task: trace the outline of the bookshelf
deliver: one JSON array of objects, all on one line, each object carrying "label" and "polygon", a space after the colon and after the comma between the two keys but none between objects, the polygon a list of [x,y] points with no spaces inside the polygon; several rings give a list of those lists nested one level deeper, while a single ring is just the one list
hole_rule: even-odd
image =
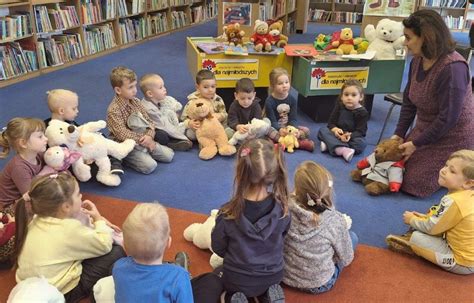
[{"label": "bookshelf", "polygon": [[184,27],[206,21],[216,16],[218,4],[216,0],[0,0],[0,88],[34,77],[122,49]]},{"label": "bookshelf", "polygon": [[223,35],[223,25],[236,22],[241,23],[241,27],[245,32],[247,37],[252,35],[255,20],[283,20],[283,34],[288,35],[296,32],[301,33],[306,32],[306,27],[308,0],[247,0],[249,1],[242,0],[238,2],[230,0],[218,0],[218,34]]},{"label": "bookshelf", "polygon": [[308,21],[335,24],[360,24],[362,21],[364,4],[364,0],[311,0],[309,4]]},{"label": "bookshelf", "polygon": [[437,11],[443,18],[447,26],[453,31],[469,31],[471,23],[474,18],[474,8],[468,1],[464,0],[420,0],[417,10],[424,9],[431,9]]}]

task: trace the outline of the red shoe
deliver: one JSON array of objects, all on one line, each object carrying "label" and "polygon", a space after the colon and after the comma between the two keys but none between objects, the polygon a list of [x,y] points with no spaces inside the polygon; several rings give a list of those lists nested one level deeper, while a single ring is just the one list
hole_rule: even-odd
[{"label": "red shoe", "polygon": [[308,139],[298,140],[299,145],[298,149],[305,150],[311,152],[315,151],[314,150],[314,142],[312,140]]}]

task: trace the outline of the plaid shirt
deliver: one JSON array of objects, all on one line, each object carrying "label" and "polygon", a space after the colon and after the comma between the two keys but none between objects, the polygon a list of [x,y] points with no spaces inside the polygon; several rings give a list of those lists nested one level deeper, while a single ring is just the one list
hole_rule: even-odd
[{"label": "plaid shirt", "polygon": [[[122,142],[126,139],[132,139],[138,142],[144,135],[148,135],[153,138],[155,133],[154,129],[154,125],[152,121],[149,117],[139,98],[134,98],[129,100],[125,100],[116,95],[107,109],[107,124],[110,132],[114,137],[116,141]],[[143,134],[135,132],[129,129],[127,125],[127,121],[130,114],[137,111],[141,113],[144,118],[149,122],[150,128]]]},{"label": "plaid shirt", "polygon": [[[227,115],[225,104],[223,100],[219,95],[215,94],[213,100],[211,100],[213,107],[213,111],[214,115],[218,120],[225,127],[223,128],[227,127],[227,121],[228,113]],[[194,99],[201,98],[200,94],[197,90],[195,92],[187,96],[188,102],[185,106],[182,113],[181,117],[181,121],[184,121],[185,126],[188,127],[189,120],[190,120],[187,113],[187,109],[189,101]]]}]

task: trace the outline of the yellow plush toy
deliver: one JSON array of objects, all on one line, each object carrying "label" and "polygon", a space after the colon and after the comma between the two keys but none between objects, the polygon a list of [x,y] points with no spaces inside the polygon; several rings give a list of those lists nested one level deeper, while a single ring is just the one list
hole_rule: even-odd
[{"label": "yellow plush toy", "polygon": [[298,129],[292,126],[285,126],[287,134],[288,135],[280,137],[278,142],[282,145],[283,148],[287,150],[287,152],[292,153],[294,152],[294,149],[299,147],[298,138],[297,140]]},{"label": "yellow plush toy", "polygon": [[354,46],[357,42],[361,42],[358,40],[354,41],[353,37],[353,33],[351,28],[343,28],[341,31],[339,40],[332,43],[332,47],[337,48],[336,53],[336,54],[340,55],[347,54],[357,54],[357,52]]}]

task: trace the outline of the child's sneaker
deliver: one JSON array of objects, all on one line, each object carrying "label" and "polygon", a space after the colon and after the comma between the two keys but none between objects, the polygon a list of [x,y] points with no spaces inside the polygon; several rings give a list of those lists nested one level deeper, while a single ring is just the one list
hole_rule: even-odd
[{"label": "child's sneaker", "polygon": [[342,155],[345,160],[345,161],[349,163],[352,159],[354,155],[355,151],[355,150],[351,148],[347,148],[346,151],[345,149]]},{"label": "child's sneaker", "polygon": [[314,142],[311,140],[308,139],[298,140],[299,145],[298,149],[305,150],[311,152],[315,151],[314,150]]},{"label": "child's sneaker", "polygon": [[409,255],[413,255],[415,254],[411,248],[409,241],[411,237],[411,232],[410,232],[403,235],[393,235],[391,234],[386,237],[385,241],[388,245],[388,249],[395,252],[409,254]]},{"label": "child's sneaker", "polygon": [[263,303],[284,303],[285,301],[285,297],[284,292],[282,288],[279,284],[274,284],[269,287],[266,293],[263,297],[261,301]]},{"label": "child's sneaker", "polygon": [[175,264],[182,267],[187,271],[189,272],[189,266],[190,262],[189,257],[186,252],[178,252],[175,256]]},{"label": "child's sneaker", "polygon": [[123,167],[121,161],[113,157],[110,157],[111,169],[110,173],[117,175],[123,175],[124,173]]},{"label": "child's sneaker", "polygon": [[170,142],[169,142],[167,146],[176,151],[186,151],[192,148],[192,142],[189,140],[178,140],[180,141]]},{"label": "child's sneaker", "polygon": [[328,150],[327,146],[325,142],[321,141],[320,144],[320,148],[321,152],[326,152]]}]

